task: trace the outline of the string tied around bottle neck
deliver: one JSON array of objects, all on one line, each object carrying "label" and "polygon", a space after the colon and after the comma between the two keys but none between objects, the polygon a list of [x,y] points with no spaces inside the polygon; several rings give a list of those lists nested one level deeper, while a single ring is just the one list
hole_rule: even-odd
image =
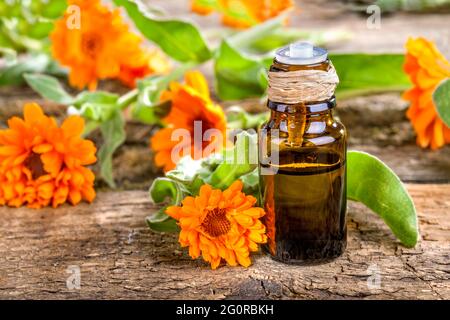
[{"label": "string tied around bottle neck", "polygon": [[301,70],[282,72],[284,71],[269,71],[268,74],[269,85],[268,90],[268,97],[270,101],[288,104],[293,104],[316,101],[322,101],[330,99],[334,94],[336,88],[339,82],[339,78],[331,61],[328,70]]}]

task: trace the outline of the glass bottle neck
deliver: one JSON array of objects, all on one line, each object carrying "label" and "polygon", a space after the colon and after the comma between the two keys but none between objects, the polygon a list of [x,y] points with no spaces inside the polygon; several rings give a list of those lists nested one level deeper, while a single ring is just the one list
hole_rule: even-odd
[{"label": "glass bottle neck", "polygon": [[269,100],[267,105],[269,109],[275,112],[283,113],[288,114],[301,114],[305,115],[322,114],[331,114],[332,109],[336,106],[336,100],[334,96],[328,100],[323,102],[319,102],[292,104],[286,104],[275,102]]}]

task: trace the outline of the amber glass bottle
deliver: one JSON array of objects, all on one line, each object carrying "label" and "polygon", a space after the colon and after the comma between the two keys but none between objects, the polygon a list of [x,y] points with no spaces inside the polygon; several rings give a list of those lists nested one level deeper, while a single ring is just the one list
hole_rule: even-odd
[{"label": "amber glass bottle", "polygon": [[[268,107],[271,111],[270,120],[261,127],[259,134],[260,159],[261,199],[266,210],[264,221],[267,229],[268,241],[264,248],[274,259],[293,264],[308,264],[326,261],[341,255],[346,248],[346,129],[332,114],[337,102],[333,94],[329,99],[322,101],[304,101],[292,104],[271,101],[269,96]],[[326,50],[314,47],[312,55],[291,59],[288,46],[279,50],[269,71],[276,72],[289,72],[299,70],[321,70],[326,71],[331,67]]]}]

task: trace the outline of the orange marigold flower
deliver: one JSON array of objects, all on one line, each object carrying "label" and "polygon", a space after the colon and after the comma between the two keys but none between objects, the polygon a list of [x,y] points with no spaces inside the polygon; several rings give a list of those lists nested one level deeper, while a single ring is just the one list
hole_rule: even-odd
[{"label": "orange marigold flower", "polygon": [[266,243],[265,227],[260,219],[265,213],[262,208],[254,207],[256,200],[253,196],[246,195],[241,191],[243,186],[242,182],[238,180],[223,192],[208,185],[203,185],[200,189],[199,195],[195,197],[188,196],[182,202],[182,206],[171,206],[166,209],[166,213],[178,221],[180,228],[179,241],[182,247],[189,246],[189,255],[194,259],[202,255],[204,260],[211,264],[212,269],[216,269],[223,258],[231,266],[241,265],[247,267],[251,264],[250,251],[258,251],[258,244]]},{"label": "orange marigold flower", "polygon": [[406,44],[407,52],[404,66],[404,70],[409,76],[414,86],[403,94],[403,98],[411,103],[407,112],[407,116],[411,122],[417,135],[417,144],[424,148],[429,146],[434,150],[450,142],[450,129],[442,122],[437,113],[432,97],[433,92],[441,81],[446,78],[450,77],[450,64],[440,52],[433,43],[423,38],[409,39]]},{"label": "orange marigold flower", "polygon": [[293,0],[211,0],[191,0],[191,7],[192,11],[202,15],[206,15],[216,10],[222,13],[222,22],[226,25],[237,28],[246,28],[254,25],[279,15],[283,11],[294,6]]},{"label": "orange marigold flower", "polygon": [[78,116],[69,116],[59,128],[54,118],[46,117],[38,104],[30,103],[24,106],[24,119],[13,117],[7,121],[9,128],[0,131],[0,205],[19,207],[25,204],[34,208],[38,208],[52,204],[53,208],[67,201],[75,205],[83,199],[91,203],[96,195],[93,186],[95,177],[92,171],[84,166],[96,163],[96,148],[91,141],[82,139],[81,135],[84,129],[84,120]]},{"label": "orange marigold flower", "polygon": [[[208,86],[205,78],[199,71],[191,71],[186,73],[185,78],[185,85],[173,81],[169,86],[169,90],[164,91],[161,95],[161,101],[171,101],[171,108],[169,114],[162,120],[167,126],[154,134],[150,141],[152,149],[155,151],[155,162],[158,167],[163,167],[166,172],[173,169],[176,165],[172,156],[172,151],[176,146],[180,152],[184,149],[190,150],[191,157],[196,160],[209,155],[215,151],[219,151],[226,141],[226,118],[222,108],[211,101]],[[175,141],[173,134],[176,129],[185,129],[190,135],[191,139],[182,140],[181,142]],[[202,139],[203,142],[195,141],[199,135],[204,139],[203,135],[210,129],[215,129],[221,134],[222,140],[213,135],[210,140]],[[201,132],[194,132],[196,122],[201,124]],[[200,130],[197,126],[196,131]]]},{"label": "orange marigold flower", "polygon": [[120,72],[118,78],[121,82],[129,87],[136,87],[136,79],[140,79],[150,74],[162,74],[167,73],[170,69],[170,65],[165,55],[161,53],[162,52],[156,49],[154,50],[148,50],[140,55],[140,57],[136,57],[136,60],[131,61],[127,64],[122,64],[120,68]]},{"label": "orange marigold flower", "polygon": [[69,81],[71,85],[80,89],[88,86],[90,90],[95,90],[98,79],[119,78],[127,85],[134,86],[135,79],[151,73],[164,73],[168,68],[168,62],[159,56],[156,64],[151,61],[155,54],[142,48],[143,39],[130,31],[128,26],[123,20],[118,9],[113,10],[101,4],[100,0],[69,0],[67,4],[77,6],[79,10],[79,17],[76,12],[66,12],[63,18],[55,22],[55,28],[51,35],[52,45],[52,54],[61,64],[70,68]]}]

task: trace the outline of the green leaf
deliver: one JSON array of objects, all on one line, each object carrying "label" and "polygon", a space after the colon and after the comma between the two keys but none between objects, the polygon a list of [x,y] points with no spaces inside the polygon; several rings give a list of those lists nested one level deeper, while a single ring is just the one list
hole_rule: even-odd
[{"label": "green leaf", "polygon": [[38,93],[44,98],[61,104],[70,104],[75,100],[72,96],[67,93],[56,78],[47,75],[39,74],[25,74],[24,77],[29,86]]},{"label": "green leaf", "polygon": [[121,110],[118,104],[119,98],[118,94],[102,91],[97,91],[93,92],[89,91],[83,91],[76,96],[73,102],[69,107],[68,112],[71,114],[76,114],[82,116],[87,120],[84,135],[88,134],[99,127],[101,123],[109,120],[116,115],[116,110]]},{"label": "green leaf", "polygon": [[184,197],[189,194],[188,190],[179,182],[169,179],[170,178],[159,177],[154,180],[149,191],[151,203],[158,204],[165,202],[170,203],[163,207],[154,214],[146,218],[147,224],[153,231],[174,232],[178,230],[175,219],[173,219],[164,212],[169,205],[179,205]]},{"label": "green leaf", "polygon": [[152,106],[158,103],[161,92],[166,89],[172,79],[171,79],[166,76],[152,76],[139,81],[138,80],[138,85],[139,95],[138,100],[142,105],[147,106]]},{"label": "green leaf", "polygon": [[407,0],[375,0],[375,5],[379,6],[383,12],[407,11],[425,11],[436,10],[441,9],[439,10],[445,11],[445,9],[450,9],[450,0],[423,0],[419,1]]},{"label": "green leaf", "polygon": [[259,189],[259,180],[260,182],[258,168],[255,168],[254,170],[250,172],[239,177],[239,178],[243,183],[244,187],[243,188],[243,192],[246,194],[251,194],[255,195],[258,193]]},{"label": "green leaf", "polygon": [[40,19],[40,20],[36,21],[33,26],[29,31],[27,34],[29,36],[36,39],[45,39],[53,29],[54,25],[53,21]]},{"label": "green leaf", "polygon": [[5,47],[2,47],[1,40],[0,41],[0,57],[4,58],[5,64],[7,65],[11,65],[17,63],[17,52],[13,49]]},{"label": "green leaf", "polygon": [[148,225],[151,230],[159,232],[179,232],[179,228],[177,224],[176,220],[175,220],[163,212],[159,211],[153,215],[146,218],[147,225]]},{"label": "green leaf", "polygon": [[6,34],[1,32],[1,22],[0,25],[0,47],[3,49],[8,49],[15,50],[17,49],[13,42],[11,40]]},{"label": "green leaf", "polygon": [[6,45],[11,48],[21,51],[39,51],[48,49],[49,42],[47,38],[54,25],[54,19],[61,17],[67,5],[65,0],[36,0],[18,1],[4,1],[0,2],[0,45]]},{"label": "green leaf", "polygon": [[125,122],[121,110],[116,109],[114,110],[112,115],[110,119],[100,124],[100,128],[102,135],[103,139],[103,143],[98,153],[99,160],[100,166],[100,170],[101,176],[104,180],[111,188],[115,188],[115,183],[113,177],[112,161],[114,152],[125,142],[126,137],[125,128],[124,130]]},{"label": "green leaf", "polygon": [[445,124],[446,126],[450,128],[450,78],[443,80],[435,90],[433,94],[433,100],[438,114],[440,118]]},{"label": "green leaf", "polygon": [[181,203],[181,201],[188,192],[181,183],[164,177],[159,177],[154,180],[149,190],[150,201],[156,204],[169,200],[170,205],[177,205]]},{"label": "green leaf", "polygon": [[143,123],[152,125],[160,123],[160,119],[167,115],[170,110],[171,102],[167,101],[151,106],[146,106],[139,103],[135,103],[132,108],[132,113],[133,119],[137,120]]},{"label": "green leaf", "polygon": [[147,8],[144,5],[141,1],[121,0],[114,0],[115,4],[123,7],[127,10],[128,14],[142,34],[150,40],[160,46],[163,51],[176,60],[184,62],[203,62],[211,58],[211,53],[201,34],[197,28],[192,24],[184,21],[165,19],[158,17]]},{"label": "green leaf", "polygon": [[82,92],[78,94],[72,104],[76,107],[80,107],[84,104],[86,103],[109,104],[115,104],[118,100],[119,96],[117,94],[104,91],[82,91]]},{"label": "green leaf", "polygon": [[43,54],[36,54],[38,55],[33,55],[23,60],[16,61],[16,63],[9,65],[2,69],[0,69],[0,86],[9,85],[19,85],[23,83],[24,79],[23,75],[26,73],[36,73],[45,72],[50,65],[50,59],[47,55]]},{"label": "green leaf", "polygon": [[237,100],[251,97],[255,97],[263,95],[267,86],[267,78],[264,64],[262,59],[248,56],[240,52],[231,46],[228,42],[224,40],[219,47],[215,63],[215,70],[217,93],[222,100]]},{"label": "green leaf", "polygon": [[108,121],[114,117],[118,108],[117,104],[107,104],[91,102],[86,102],[80,107],[79,112],[80,115],[89,120],[95,121],[100,123]]},{"label": "green leaf", "polygon": [[[63,14],[67,7],[67,1],[63,0],[52,0],[48,1],[48,0],[41,6],[40,15],[47,18],[56,19],[63,15]],[[41,0],[40,0],[38,1],[45,2]]]},{"label": "green leaf", "polygon": [[254,114],[249,113],[240,107],[238,106],[233,106],[226,109],[227,123],[227,128],[232,129],[258,129],[264,122],[268,121],[269,117],[269,112],[266,112]]},{"label": "green leaf", "polygon": [[41,39],[37,39],[33,38],[30,34],[33,29],[33,24],[36,24],[34,16],[32,19],[33,21],[31,25],[30,25],[27,19],[23,17],[14,17],[8,18],[4,17],[0,17],[0,32],[3,38],[9,43],[8,46],[19,51],[32,51],[37,52],[44,51],[48,42]]},{"label": "green leaf", "polygon": [[228,188],[233,182],[242,176],[254,170],[257,166],[257,135],[242,131],[237,137],[234,147],[224,151],[224,159],[211,174],[204,181],[209,184],[215,187],[215,188],[224,189]]},{"label": "green leaf", "polygon": [[173,78],[168,76],[154,76],[138,81],[138,97],[136,103],[133,104],[132,111],[133,118],[147,124],[155,124],[159,123],[160,119],[166,115],[170,109],[170,102],[168,101],[160,103],[159,98],[162,91],[167,88],[168,84]]},{"label": "green leaf", "polygon": [[148,77],[138,81],[137,89],[138,91],[137,101],[131,106],[133,118],[144,123],[153,125],[154,124],[160,124],[160,119],[166,116],[170,110],[171,102],[169,101],[160,102],[160,96],[163,90],[167,89],[170,82],[178,79],[189,69],[193,67],[191,63],[184,64],[178,67],[167,75],[157,75]]},{"label": "green leaf", "polygon": [[85,123],[84,131],[83,132],[82,136],[85,137],[89,136],[92,132],[98,128],[99,128],[100,124],[101,123],[91,120],[87,119],[87,120]]},{"label": "green leaf", "polygon": [[404,58],[404,54],[331,54],[330,58],[334,65],[340,80],[336,92],[337,98],[344,98],[357,95],[389,91],[402,91],[406,89],[410,86],[410,82],[403,70]]},{"label": "green leaf", "polygon": [[244,31],[237,32],[236,34],[227,38],[228,43],[235,48],[242,49],[246,49],[251,48],[253,44],[259,41],[265,41],[268,35],[272,34],[275,30],[279,30],[284,24],[284,22],[291,10],[287,10],[277,16],[262,23],[256,25]]},{"label": "green leaf", "polygon": [[347,198],[361,202],[371,209],[382,218],[399,240],[407,247],[414,247],[418,239],[418,226],[416,212],[413,202],[410,196],[401,181],[390,168],[377,158],[367,153],[355,151],[349,151],[347,155],[347,163],[348,167],[347,178]]}]

